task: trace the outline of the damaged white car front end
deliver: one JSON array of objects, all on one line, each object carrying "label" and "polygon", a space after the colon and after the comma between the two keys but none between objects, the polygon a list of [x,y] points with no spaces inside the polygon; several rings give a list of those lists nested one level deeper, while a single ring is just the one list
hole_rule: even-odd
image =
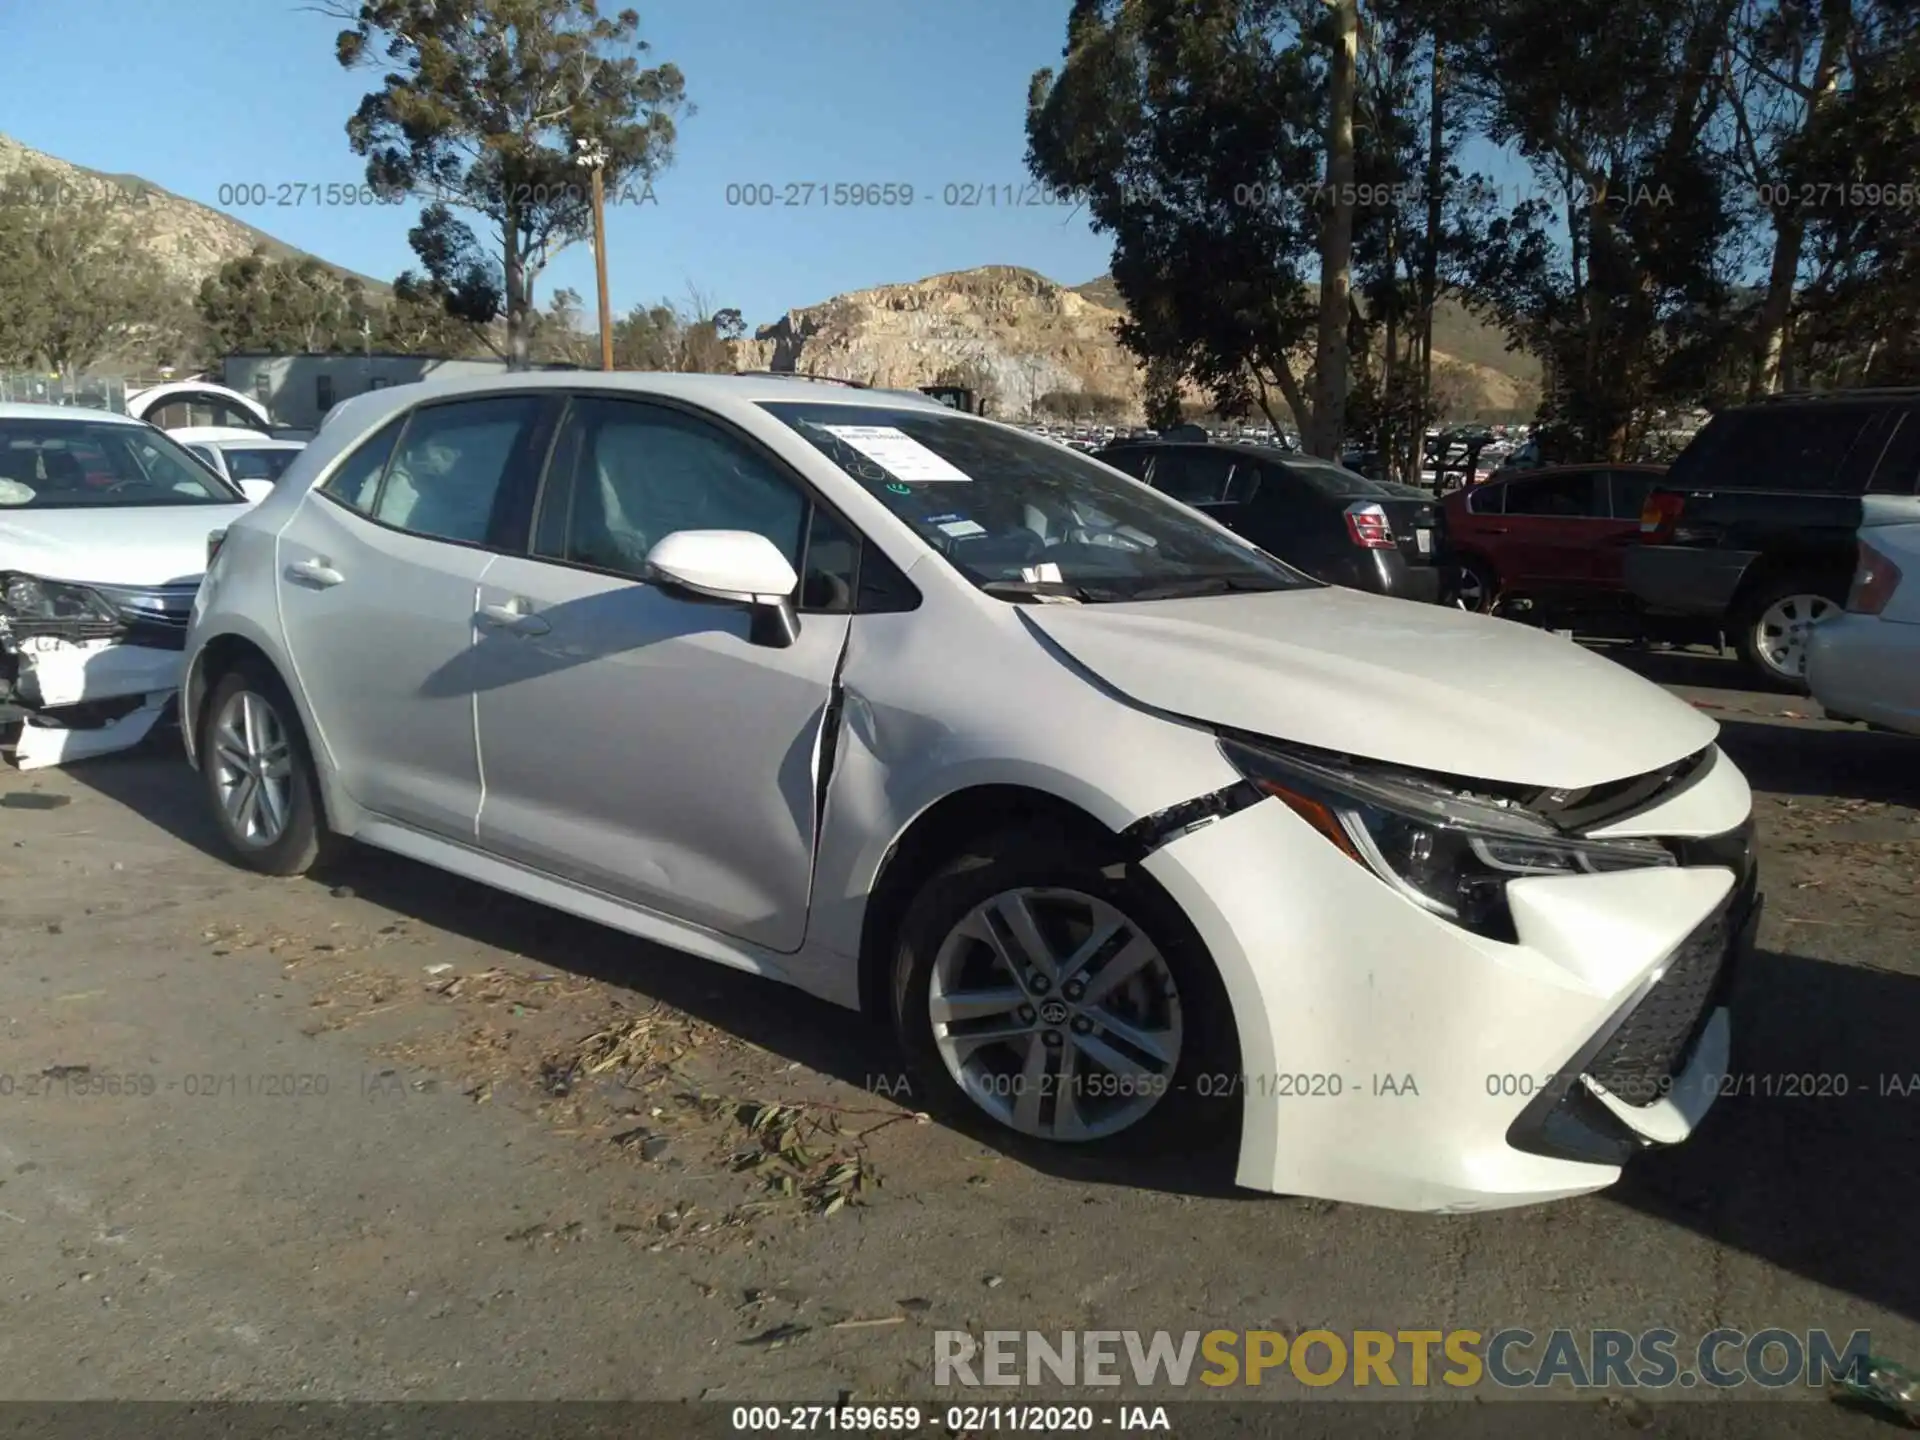
[{"label": "damaged white car front end", "polygon": [[36,769],[132,748],[165,717],[178,691],[186,630],[213,536],[250,508],[250,498],[149,424],[121,415],[75,407],[0,404],[0,745],[20,769]]},{"label": "damaged white car front end", "polygon": [[71,584],[15,572],[0,574],[0,723],[17,722],[12,759],[21,770],[37,769],[126,749],[139,744],[165,715],[178,687],[182,645],[197,583],[144,587]]}]

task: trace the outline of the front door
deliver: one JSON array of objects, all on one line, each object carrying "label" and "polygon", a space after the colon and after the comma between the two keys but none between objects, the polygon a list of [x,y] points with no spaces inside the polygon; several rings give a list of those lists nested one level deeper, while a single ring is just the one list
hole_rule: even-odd
[{"label": "front door", "polygon": [[544,399],[514,395],[425,406],[362,443],[302,505],[279,535],[277,563],[282,622],[298,685],[347,794],[371,812],[471,844],[479,806],[479,774],[472,694],[462,681],[463,654],[471,647],[479,581],[494,560],[494,512],[507,476],[530,454]]},{"label": "front door", "polygon": [[778,462],[741,436],[700,415],[659,403],[597,397],[576,399],[561,427],[535,519],[532,555],[499,559],[480,586],[473,674],[485,791],[478,832],[484,849],[539,870],[769,949],[792,952],[804,938],[812,873],[821,731],[850,625],[847,586],[824,608],[803,607],[798,640],[786,649],[752,643],[746,610],[678,595],[647,581],[646,555],[668,533],[698,529],[750,530],[771,538],[804,573],[803,536],[819,533],[809,496]]}]

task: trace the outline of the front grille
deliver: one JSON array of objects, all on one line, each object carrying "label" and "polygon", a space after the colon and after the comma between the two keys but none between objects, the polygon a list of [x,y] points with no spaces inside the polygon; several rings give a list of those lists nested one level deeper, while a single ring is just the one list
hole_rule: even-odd
[{"label": "front grille", "polygon": [[1588,1064],[1585,1073],[1622,1101],[1634,1105],[1649,1105],[1664,1097],[1671,1088],[1669,1083],[1683,1066],[1702,1025],[1728,977],[1728,964],[1750,896],[1745,886],[1691,933],[1672,955],[1661,975]]}]

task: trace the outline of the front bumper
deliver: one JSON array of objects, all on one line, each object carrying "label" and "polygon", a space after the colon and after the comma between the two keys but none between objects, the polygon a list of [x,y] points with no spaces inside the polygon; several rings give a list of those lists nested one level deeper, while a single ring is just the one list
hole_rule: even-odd
[{"label": "front bumper", "polygon": [[1758,554],[1754,552],[1673,545],[1641,545],[1630,548],[1623,558],[1623,582],[1628,592],[1646,609],[1661,614],[1720,618],[1727,613],[1746,573]]},{"label": "front bumper", "polygon": [[[1728,1059],[1724,990],[1753,934],[1759,901],[1746,846],[1704,843],[1677,868],[1517,880],[1508,890],[1520,943],[1506,945],[1457,928],[1404,901],[1276,801],[1264,801],[1167,844],[1144,862],[1192,918],[1222,973],[1241,1040],[1242,1062],[1231,1087],[1243,1109],[1238,1182],[1250,1188],[1407,1210],[1461,1212],[1528,1204],[1590,1192],[1614,1183],[1632,1152],[1686,1138],[1720,1090]],[[1751,799],[1738,773],[1728,764],[1680,799],[1705,834],[1745,826]]]},{"label": "front bumper", "polygon": [[9,639],[7,652],[0,660],[0,724],[19,722],[12,755],[20,770],[37,769],[127,749],[139,744],[166,714],[178,689],[182,653],[176,646],[129,643],[116,639],[68,640],[43,635]]}]

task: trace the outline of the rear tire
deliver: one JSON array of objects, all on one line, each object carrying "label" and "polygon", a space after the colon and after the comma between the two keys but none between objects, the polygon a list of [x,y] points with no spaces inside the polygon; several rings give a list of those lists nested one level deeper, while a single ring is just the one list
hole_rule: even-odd
[{"label": "rear tire", "polygon": [[1498,579],[1485,563],[1476,559],[1467,559],[1461,563],[1454,593],[1454,605],[1471,613],[1488,614],[1492,612],[1498,593]]},{"label": "rear tire", "polygon": [[1751,673],[1771,690],[1803,695],[1810,693],[1805,674],[1808,639],[1813,625],[1844,608],[1845,588],[1813,574],[1800,573],[1761,583],[1738,606],[1733,624],[1736,649]]},{"label": "rear tire", "polygon": [[[1138,867],[1099,852],[1089,836],[1042,824],[981,837],[927,879],[901,921],[891,979],[889,1019],[916,1090],[929,1109],[957,1119],[987,1119],[1026,1138],[1083,1154],[1152,1152],[1224,1135],[1237,1120],[1238,1045],[1229,1001],[1209,955],[1179,906]],[[1118,925],[1109,944],[1084,954],[1092,935]],[[1005,1038],[980,1041],[982,1031],[1005,1032]],[[1065,961],[1085,955],[1077,976]],[[1032,966],[1029,946],[1046,950]]]},{"label": "rear tire", "polygon": [[330,840],[321,811],[317,775],[297,711],[283,683],[267,664],[244,658],[217,677],[203,709],[197,743],[200,771],[215,821],[234,861],[260,873],[279,877],[304,875],[320,860]]}]

